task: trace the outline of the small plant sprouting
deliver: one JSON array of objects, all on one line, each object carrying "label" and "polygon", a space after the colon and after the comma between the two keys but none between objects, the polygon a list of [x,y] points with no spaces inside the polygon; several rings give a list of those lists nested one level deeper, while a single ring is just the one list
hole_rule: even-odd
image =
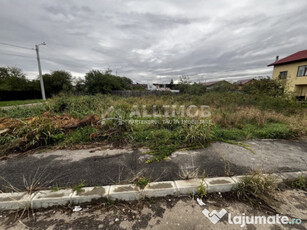
[{"label": "small plant sprouting", "polygon": [[61,189],[57,186],[51,188],[51,192],[56,192],[60,190]]},{"label": "small plant sprouting", "polygon": [[306,180],[304,176],[303,175],[299,175],[293,183],[292,181],[292,187],[295,188],[302,190],[305,190],[306,188]]},{"label": "small plant sprouting", "polygon": [[202,180],[200,186],[198,187],[197,194],[200,198],[203,198],[207,193],[206,187],[205,184],[205,169],[202,174]]},{"label": "small plant sprouting", "polygon": [[134,182],[136,186],[137,186],[142,189],[143,189],[147,186],[146,185],[151,181],[145,177],[142,177],[138,179]]},{"label": "small plant sprouting", "polygon": [[85,185],[84,181],[81,182],[77,185],[73,187],[73,191],[76,191],[77,193],[78,194],[83,191],[82,189]]}]

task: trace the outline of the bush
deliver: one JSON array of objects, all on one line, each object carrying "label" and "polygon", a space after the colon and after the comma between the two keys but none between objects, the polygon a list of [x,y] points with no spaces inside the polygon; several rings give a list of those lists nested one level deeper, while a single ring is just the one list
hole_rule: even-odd
[{"label": "bush", "polygon": [[246,93],[254,95],[266,95],[270,96],[275,97],[283,96],[285,92],[285,82],[280,80],[262,79],[258,80],[254,80],[254,82],[243,86],[243,91]]},{"label": "bush", "polygon": [[213,129],[214,126],[211,121],[207,121],[209,122],[204,123],[186,126],[183,127],[181,132],[184,138],[185,143],[186,143],[189,145],[203,145],[210,142],[214,136]]},{"label": "bush", "polygon": [[189,84],[180,84],[174,87],[175,90],[180,90],[180,93],[192,95],[201,95],[206,92],[206,87],[202,84],[195,83],[191,85]]},{"label": "bush", "polygon": [[55,95],[61,92],[67,92],[71,91],[73,87],[72,84],[72,76],[69,72],[61,70],[57,70],[59,71],[54,71],[50,74],[44,74],[43,77],[44,84],[47,97],[52,97],[50,96]]},{"label": "bush", "polygon": [[92,70],[86,74],[85,79],[84,86],[88,94],[95,94],[99,93],[104,94],[108,94],[115,90],[131,89],[132,85],[132,80],[128,78],[116,76],[111,74],[113,72],[109,70],[108,70],[103,73],[98,70]]}]

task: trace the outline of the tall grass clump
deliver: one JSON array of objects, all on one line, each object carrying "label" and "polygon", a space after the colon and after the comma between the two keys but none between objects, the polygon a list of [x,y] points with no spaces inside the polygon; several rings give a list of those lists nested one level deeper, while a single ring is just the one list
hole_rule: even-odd
[{"label": "tall grass clump", "polygon": [[256,172],[253,172],[249,175],[244,176],[244,177],[241,182],[236,185],[234,189],[238,199],[241,200],[249,202],[253,204],[257,204],[260,202],[258,201],[263,201],[267,204],[271,202],[274,198],[275,192],[276,194],[277,184],[275,178],[274,178],[269,175],[263,174],[258,171],[254,171]]}]

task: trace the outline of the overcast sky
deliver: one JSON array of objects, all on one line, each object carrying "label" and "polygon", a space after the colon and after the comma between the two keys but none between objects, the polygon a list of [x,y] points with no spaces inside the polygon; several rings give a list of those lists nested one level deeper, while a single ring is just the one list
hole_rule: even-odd
[{"label": "overcast sky", "polygon": [[[90,0],[86,1],[60,0],[47,1],[29,0],[0,0],[0,42],[29,47],[44,41],[47,45],[40,48],[42,67],[44,73],[60,69],[70,71],[75,76],[82,76],[91,69],[105,70],[109,68],[123,76],[127,76],[140,83],[155,82],[167,83],[172,79],[177,80],[181,74],[188,75],[192,81],[209,81],[221,79],[231,80],[262,75],[263,76],[271,75],[272,69],[266,65],[273,62],[277,54],[283,57],[300,50],[307,49],[307,0],[217,0],[213,1],[191,0],[133,0]],[[37,74],[37,65],[34,51],[0,44],[0,66],[16,66],[22,68],[30,78],[35,78]]]}]

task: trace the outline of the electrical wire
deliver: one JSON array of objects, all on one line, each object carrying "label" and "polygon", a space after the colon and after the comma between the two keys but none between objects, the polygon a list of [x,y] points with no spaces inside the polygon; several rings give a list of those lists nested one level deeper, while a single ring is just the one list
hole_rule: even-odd
[{"label": "electrical wire", "polygon": [[6,55],[13,56],[24,57],[33,59],[33,57],[29,56],[27,56],[15,54],[6,53],[0,52],[0,56],[1,54]]},{"label": "electrical wire", "polygon": [[1,45],[4,45],[18,48],[27,49],[32,50],[35,48],[31,48],[17,45],[7,43],[3,42],[0,42]]}]

